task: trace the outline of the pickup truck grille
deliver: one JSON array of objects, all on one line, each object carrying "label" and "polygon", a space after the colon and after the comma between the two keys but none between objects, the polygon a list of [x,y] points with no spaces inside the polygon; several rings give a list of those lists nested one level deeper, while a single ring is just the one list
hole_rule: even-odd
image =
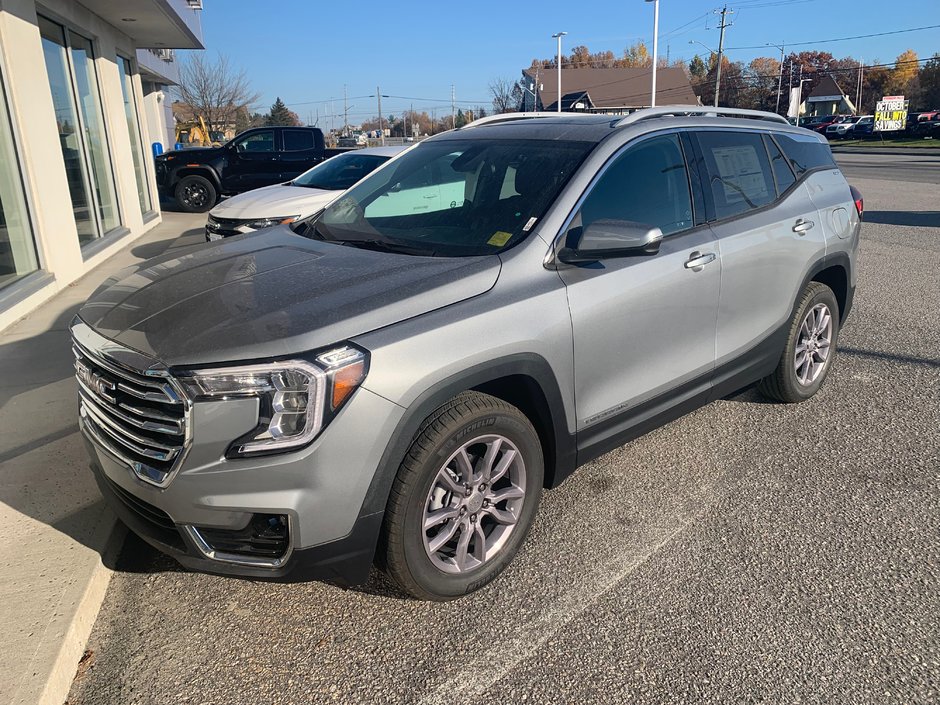
[{"label": "pickup truck grille", "polygon": [[83,426],[94,441],[127,466],[143,481],[162,487],[169,483],[189,444],[188,406],[167,372],[149,370],[145,372],[131,369],[88,349],[73,338],[73,349],[80,402],[80,415]]}]

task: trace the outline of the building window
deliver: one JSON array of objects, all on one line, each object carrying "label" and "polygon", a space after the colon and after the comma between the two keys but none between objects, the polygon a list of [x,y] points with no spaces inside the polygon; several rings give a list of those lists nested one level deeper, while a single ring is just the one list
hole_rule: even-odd
[{"label": "building window", "polygon": [[14,145],[2,77],[0,75],[0,288],[7,286],[25,275],[37,270],[38,266],[36,252]]},{"label": "building window", "polygon": [[42,47],[55,110],[60,142],[66,169],[72,205],[81,246],[87,245],[120,225],[113,174],[99,95],[92,41],[49,20],[40,16],[38,22],[42,38]]},{"label": "building window", "polygon": [[135,92],[133,82],[133,68],[129,59],[118,56],[117,60],[122,76],[122,88],[126,120],[132,153],[140,207],[143,214],[152,210],[152,204],[146,169],[146,161],[141,147],[142,143]]}]

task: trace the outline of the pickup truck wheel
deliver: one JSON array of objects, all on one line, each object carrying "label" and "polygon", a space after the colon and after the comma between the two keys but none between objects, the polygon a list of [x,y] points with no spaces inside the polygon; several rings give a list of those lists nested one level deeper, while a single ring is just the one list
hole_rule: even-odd
[{"label": "pickup truck wheel", "polygon": [[526,416],[516,408],[492,396],[466,391],[439,408],[422,424],[402,464],[394,483],[384,519],[380,564],[404,591],[416,598],[441,601],[453,599],[478,589],[496,578],[512,560],[533,522],[543,484],[544,464],[540,439]]},{"label": "pickup truck wheel", "polygon": [[792,403],[804,401],[814,395],[822,385],[827,375],[836,351],[836,346],[839,329],[839,306],[834,294],[830,288],[818,282],[811,282],[804,291],[796,311],[792,319],[786,347],[776,370],[759,383],[759,390],[766,396],[783,402]]},{"label": "pickup truck wheel", "polygon": [[176,186],[174,194],[177,202],[181,209],[187,212],[207,212],[214,206],[217,200],[217,192],[213,183],[205,177],[197,175],[190,175],[182,178]]}]

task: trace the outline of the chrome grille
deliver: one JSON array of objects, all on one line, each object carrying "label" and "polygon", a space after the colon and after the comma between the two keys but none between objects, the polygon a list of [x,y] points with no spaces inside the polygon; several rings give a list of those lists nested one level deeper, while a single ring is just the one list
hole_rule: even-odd
[{"label": "chrome grille", "polygon": [[[80,414],[83,427],[98,444],[129,467],[141,480],[162,487],[168,484],[185,453],[189,439],[188,405],[169,373],[161,369],[137,370],[118,362],[111,356],[91,350],[73,337],[73,348],[80,403]],[[115,344],[108,340],[108,348],[115,349]]]}]

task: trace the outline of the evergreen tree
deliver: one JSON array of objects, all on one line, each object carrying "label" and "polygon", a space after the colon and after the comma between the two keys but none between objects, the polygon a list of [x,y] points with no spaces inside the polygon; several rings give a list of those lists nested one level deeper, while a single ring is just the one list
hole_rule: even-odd
[{"label": "evergreen tree", "polygon": [[270,111],[266,117],[265,121],[268,126],[296,126],[301,124],[297,114],[287,108],[284,102],[278,96],[275,102],[271,107]]}]

